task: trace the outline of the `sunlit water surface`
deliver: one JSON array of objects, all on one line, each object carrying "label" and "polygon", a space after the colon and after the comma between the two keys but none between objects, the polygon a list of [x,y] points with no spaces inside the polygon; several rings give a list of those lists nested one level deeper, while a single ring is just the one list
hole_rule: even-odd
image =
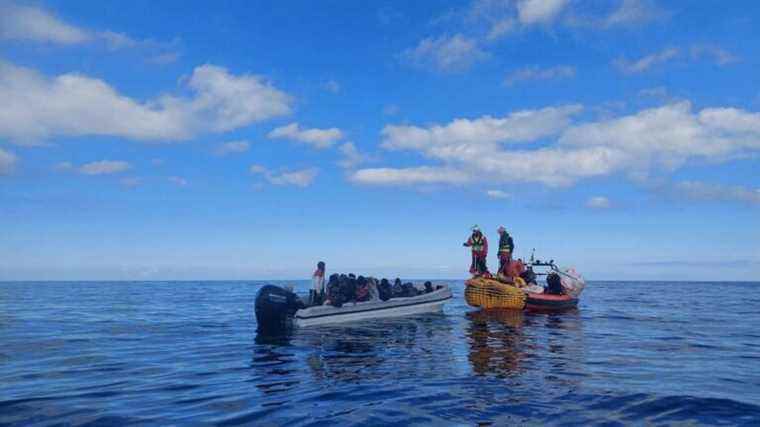
[{"label": "sunlit water surface", "polygon": [[450,282],[456,297],[441,314],[296,330],[287,336],[257,337],[252,303],[260,282],[187,282],[89,283],[0,283],[0,425],[112,425],[141,424],[292,425],[525,424],[736,424],[759,425],[760,417],[760,283],[656,283],[596,282],[587,287],[578,310],[561,314],[487,313],[475,311],[463,303],[461,282]]}]

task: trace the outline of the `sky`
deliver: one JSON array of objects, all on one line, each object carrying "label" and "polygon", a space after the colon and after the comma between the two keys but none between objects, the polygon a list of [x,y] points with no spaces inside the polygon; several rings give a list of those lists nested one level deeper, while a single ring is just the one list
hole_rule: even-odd
[{"label": "sky", "polygon": [[[566,0],[488,0],[411,2],[287,1],[0,1],[0,280],[236,280],[309,278],[317,261],[326,261],[328,271],[408,278],[464,278],[471,258],[463,244],[474,224],[481,226],[494,249],[500,224],[515,238],[516,256],[546,258],[576,269],[592,280],[756,280],[760,275],[760,35],[760,3],[754,1]],[[492,248],[488,265],[498,264]]]}]

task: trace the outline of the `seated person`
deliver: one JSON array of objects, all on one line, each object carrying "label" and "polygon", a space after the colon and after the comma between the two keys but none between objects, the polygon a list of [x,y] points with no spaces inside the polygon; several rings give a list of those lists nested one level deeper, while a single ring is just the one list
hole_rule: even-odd
[{"label": "seated person", "polygon": [[391,283],[387,279],[383,278],[380,282],[378,286],[378,291],[380,300],[385,301],[390,300],[393,296]]},{"label": "seated person", "polygon": [[545,288],[545,293],[547,294],[560,295],[564,294],[564,289],[561,283],[561,279],[559,275],[555,273],[552,273],[547,276],[547,285]]},{"label": "seated person", "polygon": [[413,297],[418,295],[418,291],[416,287],[411,282],[407,282],[402,285],[403,287],[403,296],[406,297]]},{"label": "seated person", "polygon": [[370,300],[370,295],[369,282],[363,276],[359,276],[356,281],[355,294],[355,302],[364,302]]},{"label": "seated person", "polygon": [[392,297],[394,298],[403,297],[404,295],[404,289],[401,281],[400,278],[396,278],[393,285],[392,290]]}]

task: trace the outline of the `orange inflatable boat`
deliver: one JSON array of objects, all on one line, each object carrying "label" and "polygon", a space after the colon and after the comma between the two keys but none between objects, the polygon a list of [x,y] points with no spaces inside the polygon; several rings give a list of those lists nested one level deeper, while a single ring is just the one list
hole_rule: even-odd
[{"label": "orange inflatable boat", "polygon": [[577,307],[578,299],[566,294],[562,295],[545,294],[527,292],[526,304],[525,308],[528,310],[538,311],[547,310],[559,310]]}]

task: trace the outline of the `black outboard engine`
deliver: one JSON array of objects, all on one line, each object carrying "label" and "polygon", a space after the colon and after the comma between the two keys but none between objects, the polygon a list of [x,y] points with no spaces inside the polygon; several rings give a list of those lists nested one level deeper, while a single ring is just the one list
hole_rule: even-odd
[{"label": "black outboard engine", "polygon": [[297,310],[305,307],[300,298],[292,291],[273,285],[265,285],[258,291],[255,301],[255,313],[259,332],[272,332],[281,330],[288,325],[290,320]]}]

